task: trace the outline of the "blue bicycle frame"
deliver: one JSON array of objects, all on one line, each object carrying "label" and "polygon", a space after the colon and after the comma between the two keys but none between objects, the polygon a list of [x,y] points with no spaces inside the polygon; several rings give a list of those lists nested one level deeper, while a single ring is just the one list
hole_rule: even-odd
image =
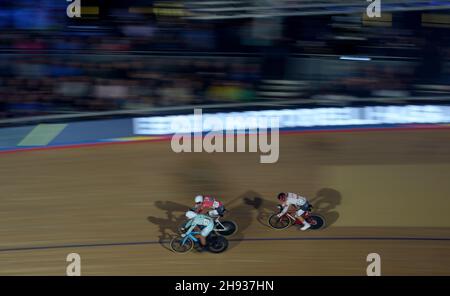
[{"label": "blue bicycle frame", "polygon": [[194,231],[190,233],[184,237],[182,241],[182,245],[184,245],[188,239],[190,239],[195,243],[199,241],[200,240],[196,238],[195,235],[200,234],[200,232],[196,232]]}]

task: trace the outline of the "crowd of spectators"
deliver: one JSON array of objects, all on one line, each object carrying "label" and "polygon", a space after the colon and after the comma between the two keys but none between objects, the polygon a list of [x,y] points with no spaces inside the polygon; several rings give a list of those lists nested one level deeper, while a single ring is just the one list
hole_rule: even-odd
[{"label": "crowd of spectators", "polygon": [[13,56],[0,62],[0,117],[26,116],[68,112],[113,110],[227,102],[240,102],[251,101],[255,95],[255,86],[260,78],[259,63],[247,61],[225,61],[210,59],[192,59],[168,57],[140,57],[132,56],[128,59],[106,58],[102,60],[97,57],[88,56],[83,59],[79,56]]},{"label": "crowd of spectators", "polygon": [[[0,118],[92,111],[102,111],[230,102],[248,102],[261,99],[261,89],[272,98],[284,98],[285,87],[275,86],[275,91],[261,87],[267,80],[286,80],[301,81],[303,89],[289,98],[306,98],[333,95],[364,97],[371,96],[407,96],[413,93],[413,86],[423,84],[439,84],[439,92],[449,94],[450,35],[447,28],[432,29],[420,27],[420,14],[415,23],[405,16],[404,21],[386,28],[364,26],[352,17],[287,18],[282,21],[267,18],[200,22],[174,17],[152,17],[132,16],[110,18],[106,21],[95,19],[86,23],[69,20],[59,13],[57,21],[49,11],[35,9],[30,0],[26,9],[17,6],[15,1],[8,0],[10,9],[20,13],[4,15],[11,18],[8,24],[4,17],[0,22]],[[338,60],[340,56],[360,57],[373,56],[377,59],[369,62]],[[52,0],[45,0],[50,10]],[[31,17],[38,10],[39,16]]]}]

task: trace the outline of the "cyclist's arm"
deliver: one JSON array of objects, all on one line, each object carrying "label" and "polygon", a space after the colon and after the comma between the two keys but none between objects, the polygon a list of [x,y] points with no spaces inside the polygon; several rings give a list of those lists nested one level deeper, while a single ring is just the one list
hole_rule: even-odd
[{"label": "cyclist's arm", "polygon": [[205,208],[204,204],[202,204],[196,207],[196,213],[202,213]]},{"label": "cyclist's arm", "polygon": [[184,228],[187,228],[191,226],[193,221],[192,219],[190,220],[185,224]]},{"label": "cyclist's arm", "polygon": [[192,223],[192,225],[185,234],[186,236],[190,234],[196,226],[197,225]]},{"label": "cyclist's arm", "polygon": [[287,204],[283,206],[283,210],[281,211],[279,215],[281,215],[281,216],[287,213],[288,210],[290,206],[291,205]]}]

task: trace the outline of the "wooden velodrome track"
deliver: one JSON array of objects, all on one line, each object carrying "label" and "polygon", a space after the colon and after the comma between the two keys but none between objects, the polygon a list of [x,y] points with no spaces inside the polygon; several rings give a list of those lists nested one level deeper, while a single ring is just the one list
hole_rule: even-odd
[{"label": "wooden velodrome track", "polygon": [[[81,254],[82,275],[286,275],[365,275],[367,265],[366,256],[373,251],[381,255],[382,275],[450,275],[450,129],[336,133],[288,134],[280,136],[280,158],[277,164],[259,164],[259,153],[173,153],[167,141],[54,150],[24,152],[0,155],[0,275],[66,275],[66,255],[73,252]],[[200,193],[210,193],[224,200],[230,211],[227,218],[235,220],[239,226],[239,233],[234,236],[229,249],[223,254],[197,253],[178,255],[169,251],[167,242],[183,219],[183,213],[193,202],[193,196]],[[301,232],[294,228],[282,231],[271,230],[264,223],[276,205],[274,197],[278,191],[299,192],[309,197],[319,212],[327,218],[329,227],[321,231]]]}]

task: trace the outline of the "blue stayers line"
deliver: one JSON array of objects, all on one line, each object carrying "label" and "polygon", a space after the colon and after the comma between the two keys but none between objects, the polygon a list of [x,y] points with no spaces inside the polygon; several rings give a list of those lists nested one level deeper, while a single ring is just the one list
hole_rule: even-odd
[{"label": "blue stayers line", "polygon": [[[299,237],[295,238],[254,238],[232,239],[228,240],[233,242],[248,241],[328,241],[332,240],[341,241],[374,240],[379,241],[385,240],[398,241],[450,241],[450,237],[437,238],[435,237]],[[167,239],[162,241],[152,241],[130,242],[103,243],[83,244],[51,245],[46,246],[14,247],[15,248],[0,249],[0,252],[25,251],[36,250],[46,250],[53,249],[74,248],[98,247],[119,246],[148,245],[170,242]]]}]

